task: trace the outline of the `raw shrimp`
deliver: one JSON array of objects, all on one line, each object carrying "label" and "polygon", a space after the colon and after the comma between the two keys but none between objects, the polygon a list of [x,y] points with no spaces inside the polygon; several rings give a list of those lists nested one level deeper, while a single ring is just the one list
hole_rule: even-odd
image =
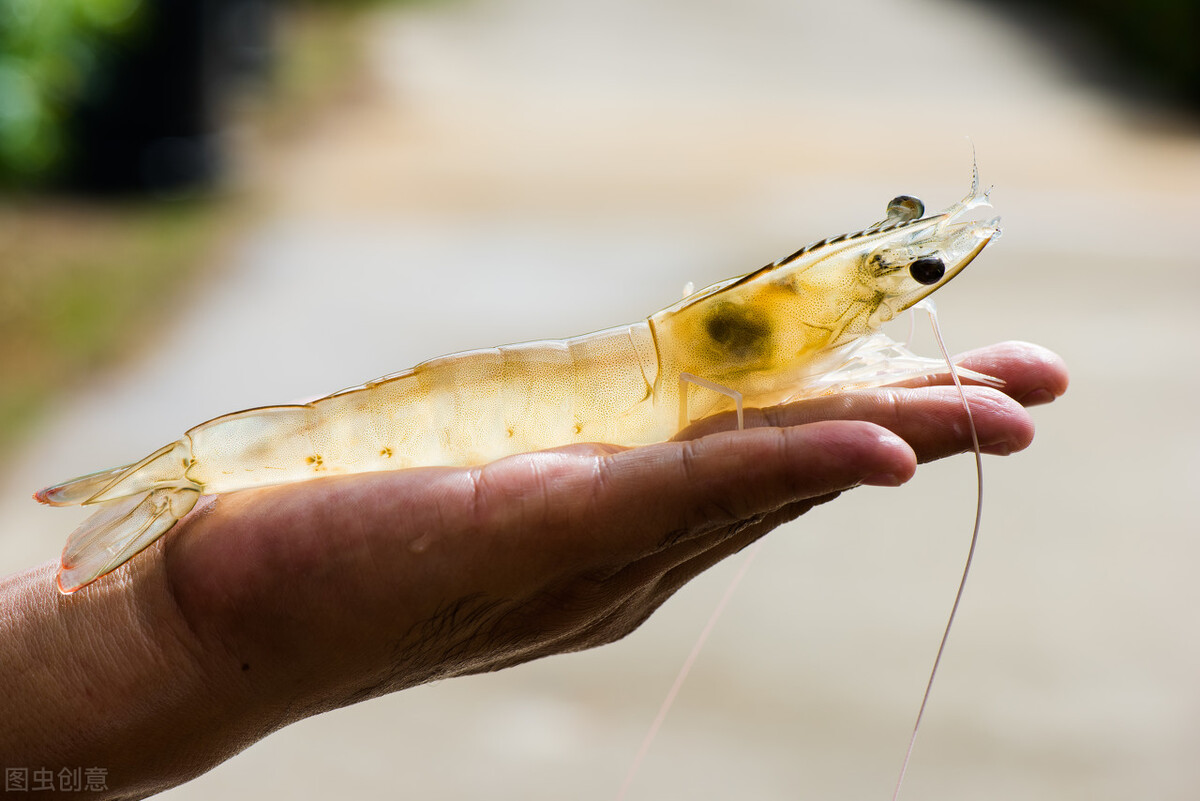
[{"label": "raw shrimp", "polygon": [[[120,566],[164,533],[191,509],[201,495],[343,474],[433,465],[464,466],[488,462],[507,455],[582,442],[602,442],[633,446],[668,440],[690,421],[748,404],[762,406],[946,372],[945,362],[915,355],[880,331],[881,325],[951,281],[999,233],[998,220],[974,221],[967,212],[989,203],[975,169],[970,194],[941,213],[925,217],[921,201],[902,195],[889,202],[885,219],[861,231],[824,239],[751,273],[711,285],[641,321],[569,339],[539,341],[447,355],[305,404],[263,407],[224,415],[200,424],[137,463],[87,475],[36,492],[36,500],[51,505],[97,505],[100,509],[73,532],[64,548],[57,586],[69,594]],[[990,384],[988,377],[960,369],[960,374]]]}]

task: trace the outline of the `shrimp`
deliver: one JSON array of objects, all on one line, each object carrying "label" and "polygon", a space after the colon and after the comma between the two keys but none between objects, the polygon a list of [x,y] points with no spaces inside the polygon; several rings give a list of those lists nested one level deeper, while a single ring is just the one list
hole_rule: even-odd
[{"label": "shrimp", "polygon": [[[881,331],[881,325],[930,295],[962,271],[999,232],[998,219],[974,221],[967,212],[990,203],[975,170],[969,195],[940,213],[926,217],[922,202],[904,194],[888,203],[885,219],[857,232],[820,240],[756,271],[706,287],[641,321],[564,340],[545,340],[447,355],[305,404],[261,407],[219,416],[186,431],[181,438],[132,464],[97,472],[37,491],[35,499],[47,505],[96,505],[100,509],[73,531],[64,549],[57,581],[60,592],[71,593],[112,571],[152,543],[192,509],[199,496],[336,475],[435,465],[472,466],[513,454],[587,441],[635,446],[668,440],[690,421],[735,408],[740,418],[744,403],[759,407],[946,372],[946,362],[916,355]],[[995,379],[960,368],[960,375],[995,385]]]}]

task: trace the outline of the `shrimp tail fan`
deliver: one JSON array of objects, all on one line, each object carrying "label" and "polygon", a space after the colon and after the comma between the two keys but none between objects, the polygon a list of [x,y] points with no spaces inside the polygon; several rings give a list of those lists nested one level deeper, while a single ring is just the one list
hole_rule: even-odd
[{"label": "shrimp tail fan", "polygon": [[40,502],[52,505],[96,505],[101,507],[71,534],[63,551],[58,578],[59,591],[70,594],[115,569],[148,546],[191,510],[200,496],[201,487],[185,476],[191,461],[190,446],[184,439],[162,448],[137,463],[91,474],[41,490],[33,496]]},{"label": "shrimp tail fan", "polygon": [[41,503],[54,506],[65,506],[82,505],[91,502],[92,498],[99,495],[134,465],[125,465],[118,467],[93,473],[56,485],[42,489],[34,494],[34,498]]},{"label": "shrimp tail fan", "polygon": [[60,592],[68,595],[115,569],[144,549],[169,529],[194,506],[200,495],[199,490],[184,488],[160,488],[138,495],[130,496],[105,503],[101,509],[87,519],[71,534],[63,551],[57,581]]}]

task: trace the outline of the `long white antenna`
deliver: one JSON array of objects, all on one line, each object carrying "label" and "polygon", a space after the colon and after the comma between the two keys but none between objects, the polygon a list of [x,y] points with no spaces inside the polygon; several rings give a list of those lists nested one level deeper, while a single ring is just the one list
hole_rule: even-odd
[{"label": "long white antenna", "polygon": [[688,656],[681,667],[650,728],[647,732],[616,797],[616,801],[624,801],[640,766],[702,649],[716,624],[762,546],[764,539],[758,539],[751,545],[737,572],[734,576],[701,632]]},{"label": "long white antenna", "polygon": [[983,496],[983,469],[981,449],[970,406],[961,382],[943,340],[937,320],[936,309],[931,300],[926,299],[914,306],[926,311],[929,315],[935,338],[945,360],[950,374],[964,406],[970,430],[976,465],[977,481],[977,499],[974,525],[967,556],[957,591],[935,658],[919,709],[891,801],[898,801],[901,789],[913,752],[917,736],[931,691],[964,590],[975,553],[981,527]]}]

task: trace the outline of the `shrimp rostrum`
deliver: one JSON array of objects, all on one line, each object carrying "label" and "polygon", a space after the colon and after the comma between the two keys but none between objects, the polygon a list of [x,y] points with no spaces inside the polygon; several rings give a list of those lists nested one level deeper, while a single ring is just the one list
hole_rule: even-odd
[{"label": "shrimp rostrum", "polygon": [[[989,203],[975,173],[970,194],[941,213],[925,216],[921,201],[904,195],[889,202],[885,219],[860,231],[821,240],[756,271],[706,287],[641,321],[564,340],[539,341],[447,355],[302,405],[280,405],[235,412],[204,422],[138,462],[85,476],[38,491],[35,499],[48,505],[93,505],[99,509],[73,532],[64,548],[57,586],[71,593],[120,566],[172,527],[205,494],[354,473],[433,465],[468,466],[513,454],[582,442],[602,442],[633,446],[668,440],[690,421],[724,411],[882,385],[947,371],[946,362],[917,356],[882,332],[880,326],[949,282],[999,233],[998,220],[977,221],[968,212]],[[960,369],[959,374],[989,383],[989,378]]]}]

